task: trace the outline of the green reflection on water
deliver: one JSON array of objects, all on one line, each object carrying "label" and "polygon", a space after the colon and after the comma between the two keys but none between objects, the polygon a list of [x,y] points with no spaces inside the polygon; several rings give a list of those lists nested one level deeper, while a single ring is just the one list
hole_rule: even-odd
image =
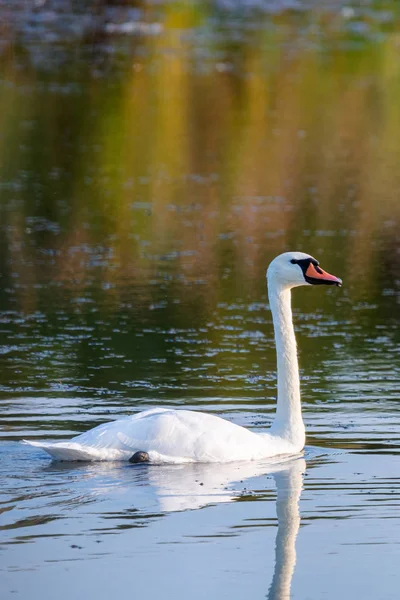
[{"label": "green reflection on water", "polygon": [[[386,379],[395,371],[393,387],[373,391],[380,399],[392,399],[399,371],[395,364],[398,343],[400,262],[399,237],[400,76],[398,63],[399,35],[397,3],[389,2],[355,14],[315,10],[241,15],[208,5],[178,3],[140,7],[143,27],[131,37],[104,25],[92,37],[73,40],[66,34],[56,43],[45,37],[39,43],[10,28],[1,56],[0,109],[0,295],[3,368],[0,377],[7,399],[32,394],[88,398],[92,407],[104,401],[136,406],[150,401],[195,404],[224,402],[240,406],[244,396],[252,407],[273,409],[275,356],[264,279],[265,267],[276,254],[294,248],[316,255],[326,269],[344,278],[344,290],[298,290],[294,299],[305,397],[309,403],[346,399],[335,384],[353,380],[355,370],[367,372],[354,399],[366,395],[371,370]],[[59,427],[74,428],[66,416]],[[386,9],[394,18],[381,17]]]}]

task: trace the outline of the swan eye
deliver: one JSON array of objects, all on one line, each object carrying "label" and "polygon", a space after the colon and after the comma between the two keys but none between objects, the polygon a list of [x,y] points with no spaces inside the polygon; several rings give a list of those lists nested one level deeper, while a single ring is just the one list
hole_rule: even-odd
[{"label": "swan eye", "polygon": [[290,260],[291,264],[298,264],[298,261],[296,259],[292,259]]}]

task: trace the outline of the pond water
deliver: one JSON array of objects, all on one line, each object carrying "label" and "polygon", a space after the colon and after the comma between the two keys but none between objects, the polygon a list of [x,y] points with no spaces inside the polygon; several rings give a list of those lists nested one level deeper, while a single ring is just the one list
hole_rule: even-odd
[{"label": "pond water", "polygon": [[[361,597],[365,600],[397,599],[400,552],[400,360],[400,127],[399,8],[397,2],[329,3],[246,2],[98,4],[96,12],[70,1],[27,3],[4,3],[0,62],[0,562],[1,598],[108,598],[110,594],[175,598],[254,598],[312,600]],[[260,432],[272,422],[276,397],[275,352],[264,271],[274,256],[289,249],[312,253],[325,269],[344,279],[344,288],[297,289],[292,293],[307,440],[303,458],[227,465],[148,466],[54,463],[41,451],[21,445],[21,439],[66,439],[96,425],[155,406],[201,409]]]}]

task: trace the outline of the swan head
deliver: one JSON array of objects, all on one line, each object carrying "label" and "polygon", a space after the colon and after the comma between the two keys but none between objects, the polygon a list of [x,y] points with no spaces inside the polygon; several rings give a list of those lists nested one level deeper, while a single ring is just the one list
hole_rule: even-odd
[{"label": "swan head", "polygon": [[313,257],[307,254],[300,252],[286,252],[276,257],[270,264],[267,271],[267,278],[269,283],[277,285],[282,288],[287,289],[304,285],[335,285],[340,287],[343,284],[341,279],[324,271],[319,265],[319,262]]}]

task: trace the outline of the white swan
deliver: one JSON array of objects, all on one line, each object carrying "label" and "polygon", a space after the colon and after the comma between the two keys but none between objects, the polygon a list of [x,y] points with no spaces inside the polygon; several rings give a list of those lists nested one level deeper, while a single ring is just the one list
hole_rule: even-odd
[{"label": "white swan", "polygon": [[301,412],[299,376],[296,347],[291,308],[291,288],[303,285],[327,284],[341,286],[341,279],[323,271],[314,257],[298,252],[287,252],[276,257],[271,263],[267,271],[269,300],[273,318],[277,355],[277,375],[278,383],[276,416],[268,433],[256,433],[218,417],[196,411],[156,408],[136,414],[131,417],[100,425],[68,441],[53,443],[27,441],[30,445],[40,447],[57,460],[129,460],[133,462],[148,461],[156,463],[225,462],[268,458],[274,456],[300,453],[305,443],[305,430]]}]

